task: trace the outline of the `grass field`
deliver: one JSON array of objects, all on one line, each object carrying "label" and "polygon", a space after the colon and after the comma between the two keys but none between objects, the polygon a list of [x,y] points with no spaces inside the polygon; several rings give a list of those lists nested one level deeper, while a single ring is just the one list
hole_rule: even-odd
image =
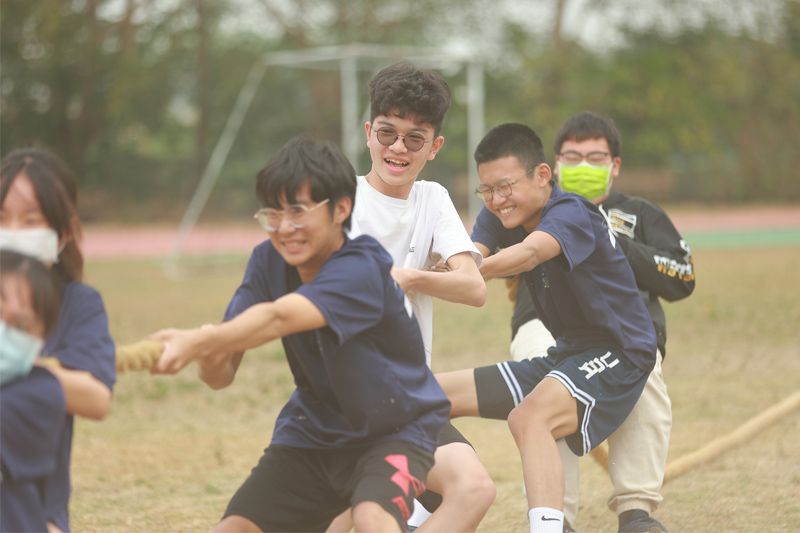
[{"label": "grass field", "polygon": [[[102,423],[78,420],[73,451],[73,494],[71,505],[73,531],[115,532],[206,531],[217,522],[227,502],[269,442],[275,417],[294,385],[279,342],[248,352],[233,386],[215,393],[199,381],[192,366],[175,377],[153,377],[144,372],[120,374],[111,415]],[[728,432],[795,391],[800,383],[800,288],[800,249],[790,247],[749,249],[695,249],[697,289],[688,300],[665,305],[669,327],[668,355],[663,369],[673,402],[674,423],[669,460],[675,459]],[[668,483],[663,490],[665,501],[655,515],[672,531],[800,531],[800,412],[795,412],[744,445]],[[243,272],[245,258],[239,258],[182,281],[166,280],[157,261],[108,261],[88,263],[87,280],[103,293],[110,318],[112,334],[119,345],[134,342],[163,326],[192,327],[219,320]],[[502,282],[491,282],[489,302],[480,310],[437,301],[434,338],[434,371],[442,371],[488,364],[507,359],[511,308]],[[498,498],[479,529],[486,532],[527,532],[526,505],[521,492],[520,461],[505,423],[464,418],[455,423],[473,443],[497,484]],[[582,459],[581,511],[575,527],[579,532],[616,531],[616,518],[604,506],[611,487],[605,472],[589,457]]]}]

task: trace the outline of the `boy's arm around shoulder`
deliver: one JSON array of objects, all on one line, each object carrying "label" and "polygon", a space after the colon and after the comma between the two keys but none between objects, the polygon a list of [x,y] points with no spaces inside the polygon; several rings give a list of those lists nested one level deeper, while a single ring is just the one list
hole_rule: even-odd
[{"label": "boy's arm around shoulder", "polygon": [[392,276],[404,291],[412,291],[429,295],[450,302],[461,303],[478,307],[483,306],[487,297],[487,291],[485,283],[477,266],[470,252],[465,251],[452,255],[446,262],[448,268],[446,272],[427,271],[405,268],[392,268]]},{"label": "boy's arm around shoulder", "polygon": [[149,337],[165,344],[164,352],[151,369],[152,374],[175,374],[194,360],[201,360],[201,378],[214,388],[221,388],[231,383],[241,358],[241,352],[291,334],[320,328],[328,325],[324,315],[307,297],[297,293],[290,293],[274,301],[255,304],[234,318],[219,325],[189,330],[169,329],[160,331]]},{"label": "boy's arm around shoulder", "polygon": [[[542,231],[533,231],[521,242],[503,249],[495,254],[485,257],[479,270],[485,280],[502,277],[506,277],[529,271],[542,263],[559,255],[562,251],[559,242],[549,233]],[[481,253],[489,253],[488,247],[476,241],[476,245]]]}]

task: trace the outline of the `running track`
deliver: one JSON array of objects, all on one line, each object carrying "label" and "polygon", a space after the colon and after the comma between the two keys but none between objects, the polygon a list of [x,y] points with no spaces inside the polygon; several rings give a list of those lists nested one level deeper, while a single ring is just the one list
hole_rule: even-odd
[{"label": "running track", "polygon": [[[706,210],[683,211],[679,209],[671,210],[669,214],[678,230],[694,248],[709,246],[776,245],[800,246],[800,206],[756,208],[710,208]],[[176,236],[177,226],[147,225],[132,227],[94,226],[90,225],[83,228],[82,250],[88,260],[135,258],[152,259],[163,258],[172,247]],[[266,233],[253,220],[251,224],[233,225],[201,226],[194,229],[183,247],[183,254],[189,255],[216,254],[248,254],[252,248],[266,238]]]}]

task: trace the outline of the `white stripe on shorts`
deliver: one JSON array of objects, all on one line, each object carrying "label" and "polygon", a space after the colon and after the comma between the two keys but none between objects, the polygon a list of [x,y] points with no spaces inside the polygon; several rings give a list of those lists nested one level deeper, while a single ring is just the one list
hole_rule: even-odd
[{"label": "white stripe on shorts", "polygon": [[502,376],[505,381],[513,399],[515,407],[518,406],[524,397],[520,386],[516,378],[510,369],[507,362],[497,363],[496,364]]},{"label": "white stripe on shorts", "polygon": [[585,413],[582,421],[578,421],[581,425],[581,433],[583,441],[583,455],[589,452],[592,447],[588,435],[588,428],[592,410],[596,402],[595,398],[585,392],[577,387],[575,385],[567,375],[557,370],[553,370],[547,374],[560,381],[568,390],[572,396],[585,405]]}]

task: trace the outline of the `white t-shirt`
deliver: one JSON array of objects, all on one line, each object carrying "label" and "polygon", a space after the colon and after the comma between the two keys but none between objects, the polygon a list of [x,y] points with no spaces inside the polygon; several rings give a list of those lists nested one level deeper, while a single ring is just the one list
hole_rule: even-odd
[{"label": "white t-shirt", "polygon": [[[398,199],[387,196],[374,189],[363,176],[358,176],[355,204],[351,222],[350,237],[355,237],[364,233],[373,237],[391,254],[395,267],[410,268],[426,270],[458,253],[469,251],[477,265],[481,264],[482,256],[472,242],[445,188],[436,182],[416,181],[407,199]],[[425,348],[427,365],[431,364],[433,306],[433,298],[428,295],[411,292],[408,296],[420,326]]]}]

